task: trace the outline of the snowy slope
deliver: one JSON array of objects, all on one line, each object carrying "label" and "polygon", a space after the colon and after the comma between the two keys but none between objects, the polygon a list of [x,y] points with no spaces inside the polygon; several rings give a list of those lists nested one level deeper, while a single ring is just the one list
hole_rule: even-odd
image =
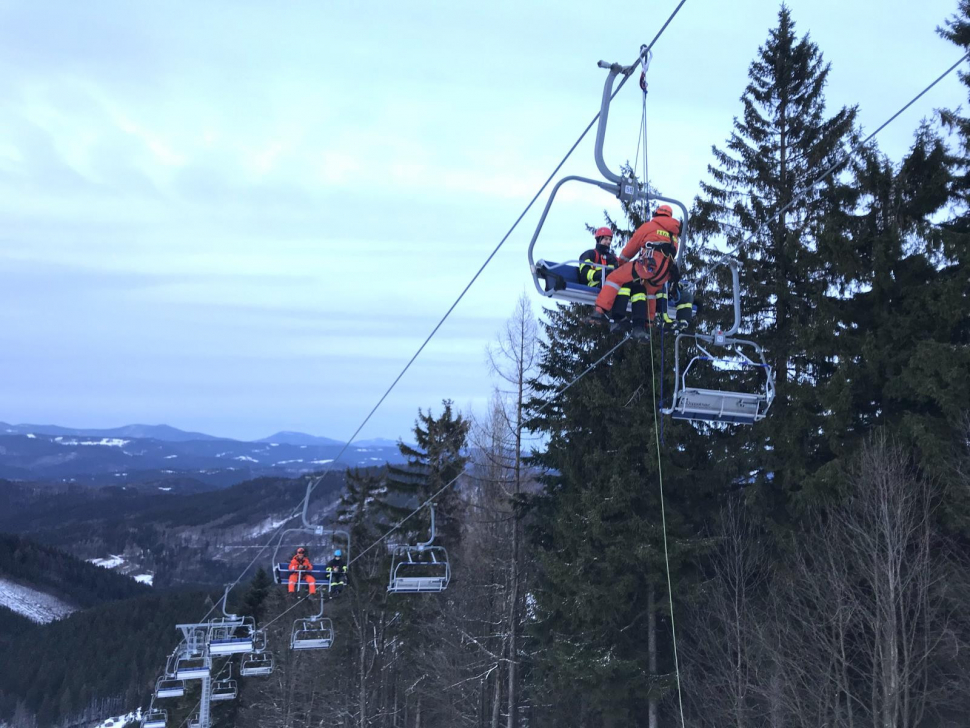
[{"label": "snowy slope", "polygon": [[44,624],[61,619],[78,610],[72,606],[52,595],[30,588],[0,577],[0,604],[26,617],[34,622]]}]

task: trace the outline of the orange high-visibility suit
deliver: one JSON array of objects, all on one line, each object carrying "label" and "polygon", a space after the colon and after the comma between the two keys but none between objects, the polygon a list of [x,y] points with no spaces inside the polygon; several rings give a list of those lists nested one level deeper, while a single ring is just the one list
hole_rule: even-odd
[{"label": "orange high-visibility suit", "polygon": [[654,318],[656,307],[655,296],[667,282],[679,275],[675,260],[679,244],[680,222],[672,217],[670,208],[663,204],[651,220],[637,229],[619,256],[620,266],[610,273],[595,302],[597,311],[604,314],[610,311],[620,290],[636,280],[645,286],[647,294],[647,307],[641,311],[632,311],[632,318],[635,325]]},{"label": "orange high-visibility suit", "polygon": [[[289,583],[288,590],[291,593],[295,591],[298,583],[301,581],[309,585],[309,592],[312,596],[316,592],[315,579],[311,574],[291,573],[288,580]],[[308,571],[313,569],[313,565],[306,557],[294,556],[289,565],[290,572],[299,572]]]}]

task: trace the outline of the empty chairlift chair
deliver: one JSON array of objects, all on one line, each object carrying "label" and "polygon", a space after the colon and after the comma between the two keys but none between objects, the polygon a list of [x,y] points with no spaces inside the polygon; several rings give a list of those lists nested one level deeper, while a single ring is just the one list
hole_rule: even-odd
[{"label": "empty chairlift chair", "polygon": [[[772,371],[765,358],[762,348],[753,341],[733,337],[740,325],[740,302],[737,261],[731,259],[728,264],[731,268],[734,291],[734,324],[728,332],[717,331],[712,335],[698,333],[678,335],[675,342],[675,389],[670,407],[661,410],[676,419],[714,423],[752,424],[765,418],[775,395],[775,385]],[[751,386],[745,392],[732,387],[699,387],[690,378],[695,366],[703,362],[711,364],[712,374],[724,381],[734,372],[749,372],[752,376],[747,378]],[[681,357],[681,346],[692,343],[696,351],[684,366]],[[723,350],[726,354],[714,354],[718,349]]]},{"label": "empty chairlift chair", "polygon": [[156,683],[154,695],[156,699],[181,698],[185,693],[185,685],[183,681],[164,677],[159,677]]},{"label": "empty chairlift chair", "polygon": [[222,600],[222,606],[223,616],[211,619],[208,640],[209,652],[213,655],[222,655],[245,654],[253,651],[253,639],[256,631],[254,618],[250,617],[241,617],[228,613],[227,608],[228,593],[231,588],[227,587]]},{"label": "empty chairlift chair", "polygon": [[295,621],[292,629],[290,645],[292,650],[328,649],[332,646],[334,638],[334,631],[332,621],[328,618],[323,617],[324,601],[322,592],[320,598],[320,608],[318,613],[312,617]]},{"label": "empty chairlift chair", "polygon": [[218,702],[232,700],[236,698],[238,693],[237,682],[231,678],[231,664],[228,678],[213,681],[211,686],[210,699],[214,702]]},{"label": "empty chairlift chair", "polygon": [[273,654],[270,652],[255,652],[247,655],[242,658],[240,666],[240,674],[244,677],[251,677],[268,676],[274,671],[275,665]]},{"label": "empty chairlift chair", "polygon": [[450,565],[445,547],[433,545],[435,534],[435,510],[431,505],[430,540],[411,546],[406,544],[393,547],[391,568],[388,589],[388,593],[434,593],[444,591],[450,582]]},{"label": "empty chairlift chair", "polygon": [[240,674],[244,677],[254,677],[271,675],[275,667],[273,653],[266,651],[267,642],[265,633],[259,629],[253,636],[253,651],[242,658],[240,664]]},{"label": "empty chairlift chair", "polygon": [[151,708],[142,716],[141,728],[166,728],[167,722],[167,712],[163,710]]},{"label": "empty chairlift chair", "polygon": [[206,623],[195,623],[191,624],[180,624],[176,626],[183,634],[183,641],[169,659],[167,675],[176,680],[192,680],[201,679],[209,676],[211,668],[211,658],[207,646],[210,625]]}]

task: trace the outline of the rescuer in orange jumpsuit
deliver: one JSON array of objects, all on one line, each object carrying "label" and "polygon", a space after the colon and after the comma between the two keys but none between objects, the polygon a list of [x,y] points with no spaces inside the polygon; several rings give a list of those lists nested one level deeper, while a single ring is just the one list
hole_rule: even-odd
[{"label": "rescuer in orange jumpsuit", "polygon": [[289,583],[288,590],[291,593],[295,592],[298,582],[303,582],[309,585],[309,594],[314,595],[316,591],[315,578],[309,574],[304,574],[300,572],[313,570],[313,566],[307,557],[305,548],[301,547],[297,549],[295,556],[291,560],[289,566],[289,571],[297,573],[291,573],[288,580]]},{"label": "rescuer in orange jumpsuit", "polygon": [[641,284],[646,288],[647,298],[643,305],[631,306],[631,316],[633,327],[631,334],[634,338],[644,338],[648,336],[646,328],[648,321],[652,323],[656,308],[655,295],[662,290],[665,283],[675,283],[679,278],[679,270],[675,260],[679,244],[680,222],[672,217],[672,209],[667,205],[660,205],[651,220],[635,231],[619,256],[620,266],[609,274],[595,302],[596,310],[589,320],[595,323],[609,323],[607,312],[611,310],[619,291],[633,282]]}]

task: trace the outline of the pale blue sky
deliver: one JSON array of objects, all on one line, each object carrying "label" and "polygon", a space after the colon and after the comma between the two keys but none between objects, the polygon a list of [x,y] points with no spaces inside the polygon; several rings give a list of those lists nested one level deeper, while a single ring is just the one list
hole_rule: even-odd
[{"label": "pale blue sky", "polygon": [[[285,428],[338,438],[349,437],[597,110],[604,77],[597,60],[631,62],[674,7],[674,0],[612,10],[591,2],[307,2],[31,3],[0,1],[0,420],[96,427],[152,422],[249,440]],[[728,137],[750,62],[776,21],[778,5],[769,2],[689,0],[657,46],[650,72],[650,167],[653,184],[689,203],[711,157],[710,148]],[[960,55],[934,34],[957,2],[885,0],[878,3],[793,0],[790,4],[799,32],[809,31],[833,67],[827,95],[830,108],[858,103],[862,124],[872,130]],[[523,290],[532,290],[524,254],[540,210],[532,211],[361,436],[406,436],[417,410],[450,396],[461,407],[483,408],[492,386],[483,355]],[[583,223],[598,222],[610,199],[569,194],[553,211],[539,255],[552,258],[580,252],[587,244]],[[966,101],[954,76],[879,136],[881,148],[898,159],[922,116]],[[639,91],[631,82],[614,103],[606,152],[612,167],[634,155],[640,111]],[[589,139],[563,172],[595,176]]]}]

